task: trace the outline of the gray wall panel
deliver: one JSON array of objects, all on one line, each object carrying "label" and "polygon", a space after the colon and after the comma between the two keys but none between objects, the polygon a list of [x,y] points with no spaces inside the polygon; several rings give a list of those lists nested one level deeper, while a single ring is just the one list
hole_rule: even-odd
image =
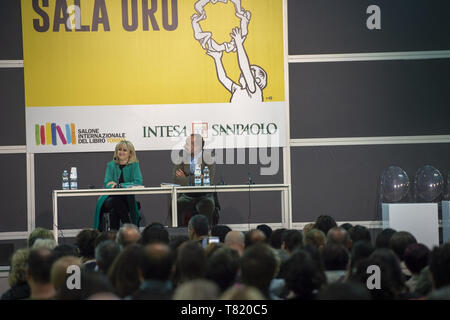
[{"label": "gray wall panel", "polygon": [[290,106],[291,138],[367,137],[371,136],[439,135],[450,134],[450,128],[448,121],[450,114],[449,102],[450,98],[450,59],[437,59],[439,60],[386,61],[311,63],[290,64]]},{"label": "gray wall panel", "polygon": [[11,68],[13,69],[0,68],[0,119],[2,119],[2,124],[0,127],[0,145],[26,145],[25,130],[25,108],[24,85],[24,74],[22,68]]},{"label": "gray wall panel", "polygon": [[0,5],[0,60],[23,60],[22,43],[22,32],[21,9],[20,0],[1,0]]},{"label": "gray wall panel", "polygon": [[[413,1],[407,0],[311,0],[288,0],[289,55],[312,54],[325,54],[396,51],[450,50],[450,40],[448,36],[450,29],[450,21],[447,16],[450,9],[450,2],[446,0],[417,0]],[[370,15],[365,12],[370,5],[379,5],[381,12],[381,30],[369,30],[366,25],[366,20]]]},{"label": "gray wall panel", "polygon": [[0,201],[1,205],[0,218],[0,232],[23,231],[27,231],[27,205],[26,172],[26,154],[0,154],[0,175],[3,179],[0,179]]},{"label": "gray wall panel", "polygon": [[[62,171],[73,166],[77,166],[79,176],[78,180],[79,188],[87,188],[92,184],[98,188],[102,186],[107,161],[111,160],[113,153],[79,153],[35,154],[36,206],[36,225],[48,228],[52,227],[52,209],[51,190],[60,189]],[[83,198],[61,198],[58,203],[59,213],[59,227],[65,229],[74,229],[91,227],[96,203],[96,197]],[[264,176],[260,174],[260,164],[217,164],[217,170],[216,183],[221,183],[222,177],[226,184],[247,184],[249,173],[255,183],[282,183],[282,157],[280,148],[277,159],[280,168],[275,176]],[[170,159],[170,151],[137,151],[145,186],[159,186],[161,182],[171,182],[172,166]],[[250,223],[263,222],[281,222],[280,204],[281,200],[279,193],[252,194],[250,201],[251,210]],[[222,207],[222,223],[247,223],[249,214],[249,202],[247,193],[234,193],[232,194],[219,194],[219,200]],[[169,208],[168,204],[169,200],[168,196],[163,195],[153,196],[137,196],[141,204],[144,216],[147,223],[156,221],[169,224],[171,220],[168,218]],[[249,158],[249,151],[245,149],[247,162]]]},{"label": "gray wall panel", "polygon": [[410,184],[414,179],[415,173],[421,167],[428,164],[433,166],[440,170],[445,178],[450,168],[450,144],[418,144],[415,145],[345,146],[311,147],[296,147],[291,150],[292,171],[293,221],[298,222],[314,221],[320,215],[325,214],[333,216],[337,221],[355,220],[353,221],[382,220],[378,203],[379,197],[379,177],[384,169],[391,165],[399,166],[406,171],[410,179]]}]

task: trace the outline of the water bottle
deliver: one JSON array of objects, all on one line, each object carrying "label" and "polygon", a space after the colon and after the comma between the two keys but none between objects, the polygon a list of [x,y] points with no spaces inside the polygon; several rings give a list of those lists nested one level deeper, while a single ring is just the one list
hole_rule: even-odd
[{"label": "water bottle", "polygon": [[69,175],[67,170],[64,170],[64,171],[62,175],[62,189],[65,190],[69,190]]},{"label": "water bottle", "polygon": [[194,175],[194,185],[196,186],[200,186],[202,185],[201,172],[201,164],[197,164],[195,168]]},{"label": "water bottle", "polygon": [[203,185],[206,186],[210,186],[210,174],[208,166],[206,166],[204,167],[203,176]]},{"label": "water bottle", "polygon": [[76,190],[77,188],[77,169],[76,167],[72,167],[71,169],[70,176],[70,189],[72,190]]}]

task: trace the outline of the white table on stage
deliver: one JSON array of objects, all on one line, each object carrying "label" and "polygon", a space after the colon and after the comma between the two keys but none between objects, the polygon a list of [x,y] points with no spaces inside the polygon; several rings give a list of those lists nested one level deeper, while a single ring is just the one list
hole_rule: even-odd
[{"label": "white table on stage", "polygon": [[382,220],[383,229],[390,228],[394,229],[397,231],[407,231],[414,235],[418,242],[426,245],[431,249],[435,246],[439,246],[439,232],[438,209],[438,203],[382,203]]},{"label": "white table on stage", "polygon": [[291,190],[290,185],[284,184],[256,184],[254,185],[229,185],[207,186],[191,186],[187,187],[179,186],[147,187],[139,187],[112,189],[88,189],[66,190],[53,190],[52,194],[53,206],[53,230],[56,241],[58,241],[58,199],[68,197],[83,197],[109,195],[140,195],[163,194],[167,194],[171,195],[172,211],[172,227],[177,227],[177,195],[181,193],[214,192],[249,192],[272,191],[277,191],[281,192],[281,201],[282,215],[281,219],[283,227],[291,228],[292,224],[292,213]]}]

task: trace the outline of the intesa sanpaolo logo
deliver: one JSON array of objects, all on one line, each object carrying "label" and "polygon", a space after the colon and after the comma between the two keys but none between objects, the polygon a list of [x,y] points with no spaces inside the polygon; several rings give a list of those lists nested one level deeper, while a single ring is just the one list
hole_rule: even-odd
[{"label": "intesa sanpaolo logo", "polygon": [[37,146],[42,145],[51,145],[55,146],[58,145],[58,142],[64,145],[69,144],[76,145],[76,131],[74,123],[66,124],[62,126],[52,123],[47,122],[45,125],[35,124],[35,142]]}]

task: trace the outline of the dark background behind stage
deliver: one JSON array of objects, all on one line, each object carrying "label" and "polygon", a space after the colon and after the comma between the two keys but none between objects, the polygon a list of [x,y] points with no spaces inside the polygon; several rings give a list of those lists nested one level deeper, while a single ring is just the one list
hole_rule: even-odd
[{"label": "dark background behind stage", "polygon": [[[288,18],[290,130],[291,145],[290,151],[293,215],[293,224],[313,221],[319,214],[330,214],[338,221],[358,221],[367,225],[380,220],[378,201],[379,174],[390,165],[397,165],[405,169],[411,179],[419,167],[428,164],[435,166],[446,177],[450,168],[450,124],[450,58],[401,60],[301,62],[302,55],[422,51],[450,50],[450,18],[450,2],[443,0],[393,0],[378,1],[344,0],[289,0],[288,5]],[[0,156],[0,202],[2,206],[0,217],[0,242],[15,242],[17,247],[23,246],[31,219],[38,226],[52,228],[52,205],[51,190],[60,188],[62,170],[74,166],[78,168],[80,188],[102,185],[106,162],[111,160],[113,151],[105,153],[27,154],[25,148],[25,119],[24,76],[22,67],[1,67],[0,72],[0,145],[2,149]],[[281,222],[281,200],[278,192],[252,193],[250,201],[247,193],[219,194],[222,210],[221,223],[228,224],[268,223],[277,224]],[[0,60],[23,60],[20,0],[1,0],[0,5]],[[59,201],[60,229],[80,229],[92,226],[96,198],[73,198]],[[260,165],[218,165],[215,183],[219,183],[222,176],[227,184],[246,184],[250,173],[255,183],[283,183],[283,169],[283,150],[279,149],[279,172],[273,176],[260,176]],[[137,151],[146,186],[157,186],[162,182],[171,182],[170,151]],[[157,221],[170,225],[167,196],[139,196],[147,223]],[[368,30],[366,26],[366,7],[376,4],[381,8],[381,30]],[[361,138],[358,145],[349,144],[337,145],[331,143],[302,145],[302,140],[310,138]],[[406,136],[405,143],[368,145],[364,140],[368,138]],[[411,136],[447,135],[445,143],[415,143]],[[27,176],[32,177],[33,186],[27,186]]]}]

